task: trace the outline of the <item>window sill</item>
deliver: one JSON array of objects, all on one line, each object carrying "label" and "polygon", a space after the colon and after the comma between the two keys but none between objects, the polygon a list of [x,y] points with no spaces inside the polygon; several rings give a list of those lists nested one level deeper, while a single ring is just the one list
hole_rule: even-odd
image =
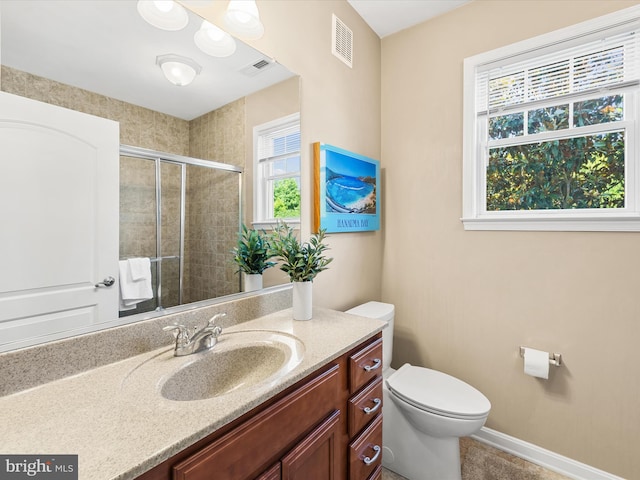
[{"label": "window sill", "polygon": [[465,230],[521,231],[591,231],[632,232],[640,231],[640,214],[624,216],[612,216],[604,217],[600,216],[566,217],[555,217],[546,216],[522,218],[461,218]]}]

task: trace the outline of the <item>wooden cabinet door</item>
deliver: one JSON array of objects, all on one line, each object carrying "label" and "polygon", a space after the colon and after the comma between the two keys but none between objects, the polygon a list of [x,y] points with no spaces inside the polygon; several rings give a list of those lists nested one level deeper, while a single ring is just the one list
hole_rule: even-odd
[{"label": "wooden cabinet door", "polygon": [[256,478],[255,480],[281,480],[281,464],[279,461],[265,472]]},{"label": "wooden cabinet door", "polygon": [[335,397],[339,383],[339,367],[335,365],[315,378],[228,433],[174,466],[173,480],[244,480],[254,478],[271,465],[284,452],[302,436],[313,429],[330,412],[334,411]]},{"label": "wooden cabinet door", "polygon": [[338,464],[337,460],[339,453],[339,423],[340,411],[336,410],[307,436],[282,459],[282,480],[334,480],[338,478]]}]

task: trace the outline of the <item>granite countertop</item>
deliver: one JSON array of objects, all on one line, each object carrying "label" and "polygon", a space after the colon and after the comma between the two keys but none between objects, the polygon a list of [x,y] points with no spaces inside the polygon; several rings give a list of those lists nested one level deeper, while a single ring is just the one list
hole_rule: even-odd
[{"label": "granite countertop", "polygon": [[224,333],[246,330],[270,330],[295,336],[304,343],[304,355],[300,364],[274,384],[232,392],[215,398],[193,401],[173,401],[165,399],[147,382],[126,381],[141,364],[172,349],[168,346],[0,398],[0,416],[2,428],[0,451],[4,454],[78,454],[79,479],[132,479],[242,415],[382,330],[384,322],[315,307],[313,319],[309,321],[293,321],[291,309],[284,310],[227,328]]}]

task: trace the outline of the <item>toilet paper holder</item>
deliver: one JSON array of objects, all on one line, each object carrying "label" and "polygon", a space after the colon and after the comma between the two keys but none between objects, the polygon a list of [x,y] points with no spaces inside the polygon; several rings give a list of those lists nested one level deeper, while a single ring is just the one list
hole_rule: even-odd
[{"label": "toilet paper holder", "polygon": [[[562,365],[562,355],[559,353],[549,353],[549,364],[558,367]],[[521,346],[520,345],[519,350],[520,357],[524,358],[525,348],[526,347]]]}]

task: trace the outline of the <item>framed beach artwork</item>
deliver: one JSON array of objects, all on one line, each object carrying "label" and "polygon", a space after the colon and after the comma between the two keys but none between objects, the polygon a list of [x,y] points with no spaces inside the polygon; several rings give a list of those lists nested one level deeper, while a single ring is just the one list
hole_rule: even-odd
[{"label": "framed beach artwork", "polygon": [[314,169],[314,228],[316,232],[321,228],[330,233],[368,231],[378,230],[380,226],[380,165],[379,161],[336,147],[321,143],[313,143]]}]

